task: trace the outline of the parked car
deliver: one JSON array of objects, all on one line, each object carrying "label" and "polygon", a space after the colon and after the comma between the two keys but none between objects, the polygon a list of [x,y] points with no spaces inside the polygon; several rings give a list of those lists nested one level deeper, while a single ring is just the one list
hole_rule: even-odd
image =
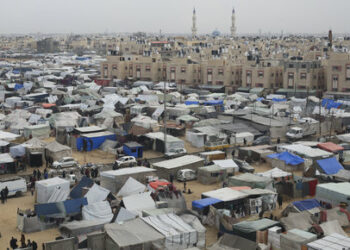
[{"label": "parked car", "polygon": [[259,137],[255,140],[253,142],[254,147],[256,145],[262,145],[271,144],[271,141],[269,136],[261,136]]},{"label": "parked car", "polygon": [[131,156],[124,156],[119,158],[115,161],[115,165],[119,168],[124,167],[132,167],[137,165],[137,162],[135,157]]},{"label": "parked car", "polygon": [[70,157],[63,157],[61,160],[53,162],[52,167],[56,169],[66,168],[73,167],[77,167],[78,165],[77,161],[74,158]]},{"label": "parked car", "polygon": [[173,158],[182,156],[187,154],[187,153],[186,149],[182,148],[171,148],[173,149],[169,149],[169,150],[166,154],[165,152],[165,157],[168,158]]},{"label": "parked car", "polygon": [[177,176],[176,176],[178,181],[186,181],[195,180],[197,177],[197,175],[195,171],[190,169],[182,169],[177,172]]},{"label": "parked car", "polygon": [[238,165],[239,169],[240,172],[247,173],[254,173],[255,169],[250,164],[243,160],[237,159],[233,159],[236,164]]}]

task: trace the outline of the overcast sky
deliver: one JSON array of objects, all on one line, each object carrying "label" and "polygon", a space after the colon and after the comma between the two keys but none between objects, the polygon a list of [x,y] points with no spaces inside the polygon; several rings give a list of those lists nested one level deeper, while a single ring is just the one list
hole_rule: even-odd
[{"label": "overcast sky", "polygon": [[161,29],[163,33],[191,33],[192,10],[195,5],[197,12],[197,24],[199,33],[210,33],[216,28],[223,33],[228,33],[231,25],[231,11],[234,6],[236,10],[236,24],[238,33],[258,33],[260,29],[264,33],[270,32],[279,33],[283,30],[286,33],[327,33],[328,29],[332,28],[334,33],[350,33],[350,0],[0,0],[0,33],[30,33],[34,32],[49,33],[72,33],[125,32],[143,31],[148,32],[157,32]]}]

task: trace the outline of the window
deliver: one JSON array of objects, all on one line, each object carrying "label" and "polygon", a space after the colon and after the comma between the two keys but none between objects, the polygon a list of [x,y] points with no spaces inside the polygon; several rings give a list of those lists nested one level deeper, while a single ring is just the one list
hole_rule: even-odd
[{"label": "window", "polygon": [[218,71],[218,75],[223,75],[224,73],[223,68],[219,68]]},{"label": "window", "polygon": [[290,68],[294,68],[294,65],[293,64],[289,64],[288,67]]},{"label": "window", "polygon": [[219,175],[219,173],[211,173],[211,177],[218,177]]},{"label": "window", "polygon": [[258,76],[259,78],[263,78],[264,76],[264,71],[258,71]]},{"label": "window", "polygon": [[306,69],[304,68],[306,68],[306,64],[302,64],[301,67],[302,68]]},{"label": "window", "polygon": [[332,71],[341,71],[341,66],[335,65],[336,66],[332,66]]},{"label": "window", "polygon": [[333,75],[332,78],[332,89],[335,91],[337,91],[338,87],[338,75]]},{"label": "window", "polygon": [[207,70],[207,82],[210,83],[212,82],[212,70],[213,69],[209,68]]},{"label": "window", "polygon": [[176,68],[175,67],[171,67],[170,70],[170,80],[173,81],[175,80],[175,76]]},{"label": "window", "polygon": [[289,74],[288,72],[288,88],[295,86],[294,85],[294,73],[290,72]]},{"label": "window", "polygon": [[307,78],[307,74],[305,73],[300,73],[300,78],[301,80],[305,80]]},{"label": "window", "polygon": [[112,70],[117,70],[118,68],[116,64],[113,64],[112,66]]},{"label": "window", "polygon": [[252,83],[252,72],[250,71],[246,71],[246,80],[247,86],[250,86]]},{"label": "window", "polygon": [[151,66],[150,65],[146,65],[145,70],[146,72],[150,72],[151,68]]},{"label": "window", "polygon": [[186,73],[186,67],[181,67],[181,73]]},{"label": "window", "polygon": [[263,83],[256,83],[255,86],[256,87],[260,88],[263,87]]},{"label": "window", "polygon": [[104,65],[103,66],[103,74],[104,78],[108,78],[108,65],[106,64]]},{"label": "window", "polygon": [[346,80],[350,80],[350,65],[346,65]]}]

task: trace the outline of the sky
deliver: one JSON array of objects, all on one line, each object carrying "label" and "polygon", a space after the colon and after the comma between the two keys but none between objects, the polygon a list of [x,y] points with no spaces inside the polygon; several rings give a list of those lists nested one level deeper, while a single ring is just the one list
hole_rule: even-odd
[{"label": "sky", "polygon": [[217,28],[221,33],[229,33],[231,22],[231,14],[233,6],[236,11],[236,25],[238,34],[263,33],[290,33],[326,33],[330,28],[335,33],[350,33],[350,17],[348,13],[350,6],[350,0],[0,0],[0,34],[17,33],[70,33],[135,32],[140,31],[158,33],[161,29],[162,33],[173,33],[190,34],[192,22],[192,9],[196,7],[197,17],[198,34],[210,33]]}]

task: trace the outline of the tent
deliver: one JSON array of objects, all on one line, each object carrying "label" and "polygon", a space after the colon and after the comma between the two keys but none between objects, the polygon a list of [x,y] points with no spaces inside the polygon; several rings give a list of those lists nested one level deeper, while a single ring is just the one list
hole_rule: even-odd
[{"label": "tent", "polygon": [[21,157],[25,155],[25,147],[22,145],[18,145],[10,147],[10,152],[11,156],[15,158],[17,157]]},{"label": "tent", "polygon": [[68,237],[76,237],[81,235],[85,235],[90,233],[103,230],[103,228],[105,224],[103,221],[97,220],[92,220],[86,221],[88,220],[83,220],[81,221],[73,221],[65,223],[60,225],[59,230],[62,235]]},{"label": "tent", "polygon": [[211,246],[206,248],[209,250],[222,250],[237,249],[252,250],[256,250],[257,248],[257,243],[253,241],[244,238],[236,235],[226,234],[224,234],[218,241]]},{"label": "tent", "polygon": [[70,193],[70,197],[74,199],[83,197],[83,188],[89,188],[94,184],[93,180],[84,175],[83,175],[81,179],[78,184],[76,184],[73,188]]},{"label": "tent", "polygon": [[328,142],[324,143],[321,143],[317,145],[320,148],[329,152],[335,153],[341,151],[345,150],[344,149],[343,147],[336,144],[332,142]]},{"label": "tent", "polygon": [[95,202],[91,204],[89,204],[83,207],[82,211],[82,215],[84,220],[95,220],[102,221],[106,223],[110,222],[112,220],[113,216],[112,210],[108,201],[102,201],[98,202]]},{"label": "tent", "polygon": [[213,163],[221,168],[226,170],[227,172],[228,173],[233,174],[239,171],[239,168],[237,164],[231,159],[227,159],[223,160],[214,160]]},{"label": "tent", "polygon": [[137,216],[137,214],[135,214],[129,211],[123,207],[121,207],[119,211],[115,222],[119,224],[123,223],[123,222],[131,220],[136,218]]},{"label": "tent", "polygon": [[290,177],[292,176],[292,174],[288,172],[282,170],[278,168],[274,168],[265,172],[257,173],[257,175],[258,175],[275,179],[275,178]]},{"label": "tent", "polygon": [[136,248],[147,249],[151,249],[152,244],[157,243],[163,246],[165,238],[162,234],[142,220],[141,217],[133,220],[127,221],[121,224],[114,223],[105,225],[104,229],[106,233],[105,248],[109,250],[112,249],[132,249]]},{"label": "tent", "polygon": [[307,244],[308,249],[313,250],[322,250],[327,248],[334,249],[348,249],[350,246],[349,241],[349,237],[341,235],[337,233],[334,233],[321,239],[316,240],[311,242]]},{"label": "tent", "polygon": [[315,199],[306,199],[308,200],[295,201],[291,203],[300,211],[310,210],[314,208],[320,208],[321,206],[319,202]]},{"label": "tent", "polygon": [[271,178],[267,177],[260,176],[253,174],[249,173],[246,173],[236,176],[229,177],[228,181],[228,185],[231,186],[248,186],[252,188],[273,189],[272,184],[273,180]]},{"label": "tent", "polygon": [[223,201],[220,200],[215,198],[203,198],[205,199],[196,200],[192,201],[192,210],[194,210],[200,213],[200,214],[207,215],[209,211],[209,206],[217,204]]},{"label": "tent", "polygon": [[25,138],[32,138],[30,137],[37,138],[48,138],[50,135],[50,127],[49,123],[45,123],[47,124],[41,124],[28,126],[24,127],[24,131],[23,133]]},{"label": "tent", "polygon": [[[350,197],[350,183],[346,182],[343,182],[339,183],[330,183],[318,184],[316,187],[316,199],[321,202],[329,203],[333,206],[337,206],[341,203],[347,203],[349,202],[348,198]],[[350,208],[348,205],[347,209],[349,210]]]},{"label": "tent", "polygon": [[123,186],[119,191],[117,195],[117,196],[121,196],[125,197],[130,195],[137,194],[144,192],[146,188],[146,186],[138,181],[131,177],[130,176]]},{"label": "tent", "polygon": [[45,149],[45,153],[47,158],[51,158],[54,161],[60,160],[64,157],[69,157],[72,155],[72,151],[70,147],[66,146],[61,144],[56,141],[54,141],[46,145]]},{"label": "tent", "polygon": [[125,208],[133,213],[142,215],[141,214],[143,209],[151,209],[156,208],[156,205],[154,201],[150,195],[150,192],[144,192],[146,193],[141,193],[128,196],[123,198],[123,201]]},{"label": "tent", "polygon": [[321,224],[320,225],[320,226],[322,229],[324,235],[327,236],[328,236],[334,233],[340,234],[347,237],[347,235],[342,228],[337,220],[331,220],[333,221],[328,221]]},{"label": "tent", "polygon": [[282,248],[285,250],[289,250],[302,249],[302,246],[306,245],[308,243],[313,241],[317,239],[317,235],[298,229],[291,229],[293,230],[289,230],[286,234],[280,234],[280,245],[284,247]]},{"label": "tent", "polygon": [[341,170],[344,169],[342,165],[339,163],[335,157],[330,158],[325,159],[317,160],[317,163],[323,173],[330,175],[338,173],[340,169]]},{"label": "tent", "polygon": [[286,164],[294,166],[298,165],[304,162],[304,161],[305,160],[300,157],[292,154],[288,152],[281,152],[283,153],[279,153],[268,155],[267,157],[274,159],[278,159],[285,162]]},{"label": "tent", "polygon": [[252,221],[244,221],[237,223],[233,225],[233,234],[236,235],[240,236],[247,239],[251,240],[255,242],[257,237],[256,231],[262,231],[266,230],[271,227],[278,226],[279,222],[271,220],[265,218],[263,219]]},{"label": "tent", "polygon": [[68,216],[73,216],[81,213],[81,210],[82,206],[87,205],[87,199],[85,198],[81,198],[77,199],[67,200],[63,201],[50,203],[40,204],[35,204],[34,206],[35,212],[38,217],[44,216],[52,218],[65,218]]},{"label": "tent", "polygon": [[207,166],[199,168],[198,169],[197,178],[199,182],[206,185],[210,184],[217,183],[224,180],[226,176],[226,169],[222,169],[220,166],[214,165],[210,165],[212,166]]},{"label": "tent", "polygon": [[[70,189],[70,182],[64,179],[57,177],[53,177],[55,178],[51,178],[35,182],[36,198],[36,202],[39,203],[47,203],[50,199],[56,199],[53,197],[57,197],[60,194],[68,196]],[[59,191],[57,191],[59,186]],[[54,195],[52,198],[50,196]]]},{"label": "tent", "polygon": [[109,195],[110,191],[96,184],[93,184],[93,185],[88,191],[85,195],[88,201],[88,204],[93,204],[93,203],[102,201],[106,200],[108,195]]}]

